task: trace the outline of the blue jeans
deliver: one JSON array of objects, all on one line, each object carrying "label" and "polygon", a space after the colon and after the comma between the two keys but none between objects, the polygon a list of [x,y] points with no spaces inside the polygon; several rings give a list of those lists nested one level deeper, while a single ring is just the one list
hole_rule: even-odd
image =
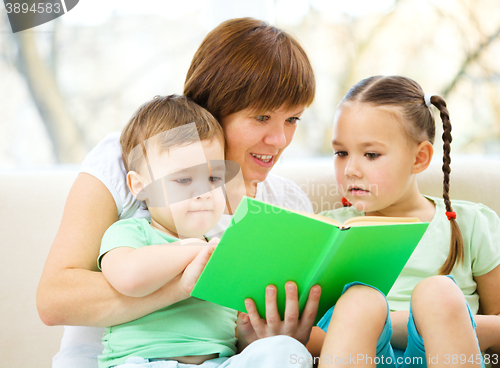
[{"label": "blue jeans", "polygon": [[[403,367],[407,368],[420,367],[424,368],[427,367],[427,359],[452,359],[452,357],[426,357],[423,339],[418,332],[413,317],[410,306],[408,325],[407,323],[408,335],[408,344],[406,350],[393,349],[390,343],[392,332],[392,327],[389,306],[387,303],[388,309],[388,313],[385,325],[377,343],[377,357],[374,361],[378,367],[393,367],[398,368]],[[329,310],[328,310],[318,323],[318,326],[326,332],[330,323],[335,305]],[[342,294],[346,292],[351,286],[357,285],[372,286],[357,282],[346,284]],[[475,329],[476,324],[467,302],[466,302],[473,328]],[[481,359],[481,368],[485,366]],[[478,354],[480,354],[479,343],[478,345]],[[455,281],[452,276],[447,276],[449,277]]]}]

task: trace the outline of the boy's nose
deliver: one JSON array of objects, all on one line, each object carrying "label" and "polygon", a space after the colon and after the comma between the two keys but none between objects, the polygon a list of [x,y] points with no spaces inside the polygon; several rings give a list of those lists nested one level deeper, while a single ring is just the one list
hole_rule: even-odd
[{"label": "boy's nose", "polygon": [[199,200],[204,200],[209,199],[212,195],[211,191],[207,191],[209,192],[199,193],[193,197]]},{"label": "boy's nose", "polygon": [[207,180],[203,179],[204,180],[198,179],[194,179],[189,189],[190,189],[190,198],[203,199],[208,198],[211,196],[211,192],[214,188],[213,189],[213,184]]}]

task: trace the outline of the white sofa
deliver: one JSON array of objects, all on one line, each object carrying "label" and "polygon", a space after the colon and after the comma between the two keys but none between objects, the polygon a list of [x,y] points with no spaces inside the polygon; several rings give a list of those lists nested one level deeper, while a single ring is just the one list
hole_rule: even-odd
[{"label": "white sofa", "polygon": [[[65,171],[13,172],[0,172],[0,223],[2,266],[0,270],[0,310],[1,326],[0,355],[1,367],[30,367],[45,368],[51,366],[51,358],[58,351],[63,327],[48,327],[42,324],[36,311],[35,298],[36,289],[46,257],[60,222],[65,201],[72,183],[78,174],[76,170]],[[468,158],[454,158],[452,163],[451,194],[452,199],[462,199],[484,203],[500,214],[500,195],[498,195],[498,185],[500,181],[500,160],[492,160]],[[316,211],[329,209],[340,202],[340,197],[334,184],[333,167],[331,163],[322,163],[306,162],[277,165],[272,171],[290,178],[299,184],[308,194],[313,202]],[[442,174],[439,162],[433,162],[430,168],[420,175],[418,179],[420,188],[423,193],[438,196],[442,195]]]}]

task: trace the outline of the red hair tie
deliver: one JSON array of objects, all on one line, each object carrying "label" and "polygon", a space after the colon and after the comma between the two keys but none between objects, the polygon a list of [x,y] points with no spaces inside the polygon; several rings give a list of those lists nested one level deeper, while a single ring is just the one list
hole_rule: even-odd
[{"label": "red hair tie", "polygon": [[343,208],[344,207],[349,207],[353,205],[344,197],[343,197],[341,201],[342,201]]},{"label": "red hair tie", "polygon": [[457,217],[456,212],[448,212],[447,210],[446,215],[448,219],[449,220],[458,218]]}]

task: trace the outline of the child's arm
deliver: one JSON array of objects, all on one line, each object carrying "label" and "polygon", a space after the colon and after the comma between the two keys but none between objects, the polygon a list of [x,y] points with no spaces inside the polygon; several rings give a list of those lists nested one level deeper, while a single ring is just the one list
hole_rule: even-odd
[{"label": "child's arm", "polygon": [[500,290],[500,265],[486,274],[474,278],[477,284],[477,290],[480,297],[480,307],[482,314],[475,317],[477,325],[476,332],[481,350],[491,349],[494,353],[500,354],[500,293],[497,291]]},{"label": "child's arm", "polygon": [[[178,242],[160,245],[152,245],[139,248],[121,247],[113,249],[104,255],[101,262],[101,266],[103,274],[107,280],[116,290],[124,295],[136,297],[141,297],[151,294],[182,273],[193,261],[198,256],[208,259],[219,239],[214,239],[208,244],[204,241],[197,239],[186,239]],[[186,290],[178,290],[182,293]]]},{"label": "child's arm", "polygon": [[306,346],[313,358],[316,357],[320,357],[322,347],[326,336],[326,332],[324,332],[321,328],[317,326],[313,326],[312,330],[311,331],[310,338]]}]

